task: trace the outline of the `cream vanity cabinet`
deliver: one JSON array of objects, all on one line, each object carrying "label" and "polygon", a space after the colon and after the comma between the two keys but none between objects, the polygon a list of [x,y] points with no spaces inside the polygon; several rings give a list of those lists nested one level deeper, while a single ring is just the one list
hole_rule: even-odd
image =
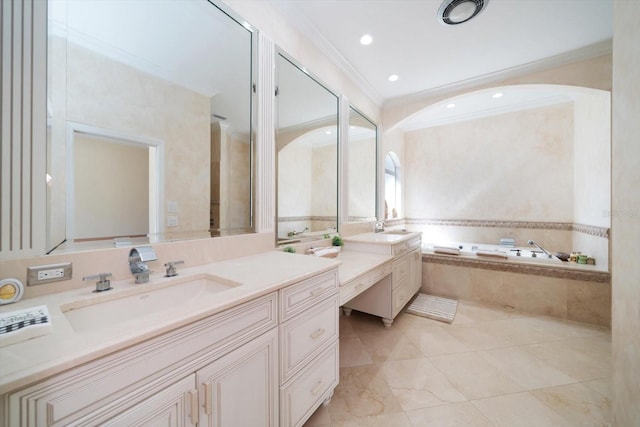
[{"label": "cream vanity cabinet", "polygon": [[392,325],[394,319],[404,307],[419,290],[421,286],[422,276],[421,241],[421,233],[409,233],[405,235],[387,234],[382,233],[377,234],[371,233],[349,237],[345,241],[345,249],[359,251],[393,255],[390,278],[384,278],[371,286],[363,292],[343,303],[345,314],[349,315],[352,309],[382,317],[383,324],[388,327]]},{"label": "cream vanity cabinet", "polygon": [[222,427],[301,426],[321,403],[329,400],[338,382],[338,276],[337,267],[246,302],[224,311],[102,357],[89,360],[66,371],[2,396],[2,412],[0,416],[10,426],[68,426],[72,425],[145,426],[209,426]]},{"label": "cream vanity cabinet", "polygon": [[277,293],[273,292],[225,311],[101,358],[93,360],[4,397],[4,408],[8,413],[8,426],[122,425],[215,426],[276,426],[278,410],[277,401],[278,381],[277,350]]}]

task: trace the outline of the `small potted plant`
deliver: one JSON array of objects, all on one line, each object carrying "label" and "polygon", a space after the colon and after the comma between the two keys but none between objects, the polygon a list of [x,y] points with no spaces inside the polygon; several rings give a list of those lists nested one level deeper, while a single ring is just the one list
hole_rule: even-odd
[{"label": "small potted plant", "polygon": [[332,240],[332,246],[335,246],[340,247],[344,245],[343,239],[338,235],[335,235]]},{"label": "small potted plant", "polygon": [[296,253],[296,249],[294,247],[290,246],[287,246],[283,248],[283,252],[292,253]]}]

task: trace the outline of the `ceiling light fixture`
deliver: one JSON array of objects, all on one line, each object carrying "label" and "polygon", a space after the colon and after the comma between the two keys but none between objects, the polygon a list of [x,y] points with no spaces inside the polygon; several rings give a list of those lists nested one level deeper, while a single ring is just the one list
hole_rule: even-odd
[{"label": "ceiling light fixture", "polygon": [[445,107],[449,109],[455,108],[456,104],[452,103],[449,104]]},{"label": "ceiling light fixture", "polygon": [[495,93],[492,97],[495,99],[499,98],[503,96],[503,93],[497,92],[499,93]]},{"label": "ceiling light fixture", "polygon": [[373,42],[373,38],[372,36],[368,34],[364,34],[360,39],[360,43],[365,46],[369,45]]},{"label": "ceiling light fixture", "polygon": [[438,20],[443,23],[449,25],[457,25],[468,21],[476,16],[487,7],[489,0],[444,0],[438,11]]},{"label": "ceiling light fixture", "polygon": [[389,75],[388,79],[390,82],[394,82],[398,80],[399,78],[400,77],[396,74],[392,74],[390,75]]}]

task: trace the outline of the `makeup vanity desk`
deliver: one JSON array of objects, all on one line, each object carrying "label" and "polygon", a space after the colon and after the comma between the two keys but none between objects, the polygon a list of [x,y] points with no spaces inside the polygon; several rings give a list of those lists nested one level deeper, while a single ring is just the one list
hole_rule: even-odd
[{"label": "makeup vanity desk", "polygon": [[345,244],[340,255],[341,265],[339,269],[340,293],[340,303],[346,316],[350,316],[352,309],[381,317],[384,325],[390,327],[394,319],[402,309],[420,289],[422,280],[422,271],[421,248],[422,238],[419,232],[390,231],[379,233],[365,233],[343,238]]}]

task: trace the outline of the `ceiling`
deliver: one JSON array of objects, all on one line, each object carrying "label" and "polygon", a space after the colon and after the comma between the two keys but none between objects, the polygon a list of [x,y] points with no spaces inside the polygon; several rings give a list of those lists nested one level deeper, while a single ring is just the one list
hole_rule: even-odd
[{"label": "ceiling", "polygon": [[[560,60],[571,57],[568,53],[607,41],[612,38],[612,0],[490,0],[485,10],[473,19],[460,25],[449,26],[438,22],[437,13],[442,0],[270,0],[279,11],[352,77],[373,100],[381,104],[389,100],[450,88],[477,79],[532,65],[552,57]],[[360,45],[360,37],[366,33],[373,36],[373,43],[368,46]],[[390,82],[387,77],[396,73],[400,78],[395,82]]]}]

